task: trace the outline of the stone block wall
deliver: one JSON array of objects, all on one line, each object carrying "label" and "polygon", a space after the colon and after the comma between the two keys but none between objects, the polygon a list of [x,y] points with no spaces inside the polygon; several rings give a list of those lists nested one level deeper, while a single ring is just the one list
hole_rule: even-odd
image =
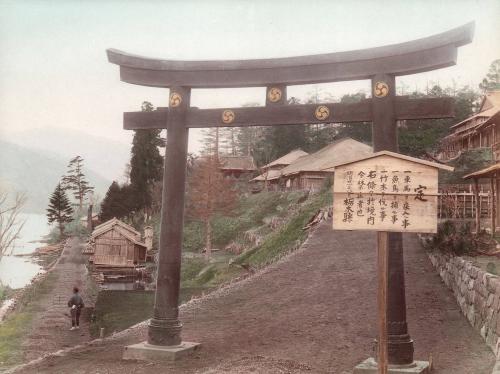
[{"label": "stone block wall", "polygon": [[498,338],[500,335],[500,278],[482,270],[463,258],[437,252],[428,253],[430,260],[439,273],[443,281],[453,292],[461,310],[475,330],[477,330],[496,355],[498,352]]}]

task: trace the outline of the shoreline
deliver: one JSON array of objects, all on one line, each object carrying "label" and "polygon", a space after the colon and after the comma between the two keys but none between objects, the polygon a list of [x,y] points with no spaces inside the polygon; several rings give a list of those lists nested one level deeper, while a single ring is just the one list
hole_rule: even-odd
[{"label": "shoreline", "polygon": [[50,246],[39,247],[29,254],[9,255],[15,257],[31,257],[34,263],[40,266],[39,270],[30,280],[27,284],[19,288],[11,289],[9,297],[1,302],[0,307],[0,325],[4,322],[7,317],[11,315],[15,311],[19,301],[27,291],[46,278],[46,277],[55,266],[62,253],[66,240],[49,247],[58,247],[58,249],[47,252],[40,252],[39,250]]}]

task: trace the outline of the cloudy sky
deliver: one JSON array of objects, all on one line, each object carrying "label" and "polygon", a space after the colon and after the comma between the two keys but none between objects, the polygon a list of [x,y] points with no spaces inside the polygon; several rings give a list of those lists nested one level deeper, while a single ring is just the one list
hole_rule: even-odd
[{"label": "cloudy sky", "polygon": [[[324,53],[365,48],[407,41],[445,31],[471,21],[476,21],[476,32],[473,44],[460,48],[457,66],[433,72],[398,78],[399,87],[424,89],[428,83],[452,84],[477,86],[486,73],[492,60],[500,58],[500,1],[479,0],[335,1],[160,1],[62,1],[0,1],[0,136],[37,127],[65,127],[129,143],[130,133],[122,130],[122,112],[138,110],[142,101],[147,100],[158,106],[166,106],[168,93],[165,89],[139,87],[120,82],[117,66],[107,63],[105,48],[115,48],[136,54],[171,59],[235,59],[280,57]],[[237,106],[246,102],[264,102],[263,88],[244,89],[197,90],[193,92],[192,105],[203,107]],[[323,91],[338,97],[345,93],[368,89],[368,81],[321,85]],[[311,86],[289,88],[289,95],[303,97],[316,88]],[[198,135],[195,131],[190,139],[190,150],[196,150]]]}]

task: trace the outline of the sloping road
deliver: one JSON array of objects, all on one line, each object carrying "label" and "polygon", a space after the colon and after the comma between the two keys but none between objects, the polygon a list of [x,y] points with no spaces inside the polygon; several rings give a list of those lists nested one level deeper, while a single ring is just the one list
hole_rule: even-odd
[{"label": "sloping road", "polygon": [[59,259],[52,272],[56,279],[53,288],[50,293],[38,301],[40,312],[35,315],[30,333],[23,343],[23,355],[26,360],[36,359],[42,355],[89,341],[90,337],[88,322],[82,317],[80,321],[81,330],[69,331],[71,325],[70,312],[67,303],[72,294],[73,286],[79,287],[81,295],[88,304],[87,289],[87,272],[84,259],[81,253],[81,244],[77,238],[69,238],[66,243]]},{"label": "sloping road", "polygon": [[[216,295],[188,305],[183,309],[182,316],[184,323],[183,336],[185,340],[202,342],[203,348],[191,358],[174,363],[162,364],[127,362],[121,360],[123,345],[145,340],[145,327],[138,328],[117,339],[98,345],[77,350],[65,357],[51,358],[23,373],[204,373],[350,373],[355,365],[370,355],[373,339],[376,335],[376,263],[375,234],[356,232],[333,232],[329,222],[321,224],[302,248],[283,262]],[[450,292],[439,279],[415,235],[408,235],[405,239],[408,317],[410,332],[415,342],[415,359],[427,359],[432,352],[436,374],[490,374],[494,363],[494,356],[462,316]]]}]

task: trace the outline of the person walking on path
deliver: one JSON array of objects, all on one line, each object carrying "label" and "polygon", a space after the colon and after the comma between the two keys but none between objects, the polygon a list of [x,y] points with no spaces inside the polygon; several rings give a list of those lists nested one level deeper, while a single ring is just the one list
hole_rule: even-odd
[{"label": "person walking on path", "polygon": [[72,297],[68,300],[68,305],[71,309],[71,313],[72,325],[71,330],[79,329],[79,322],[81,311],[84,307],[84,303],[82,297],[80,296],[78,287],[74,287],[73,289],[73,293]]}]

